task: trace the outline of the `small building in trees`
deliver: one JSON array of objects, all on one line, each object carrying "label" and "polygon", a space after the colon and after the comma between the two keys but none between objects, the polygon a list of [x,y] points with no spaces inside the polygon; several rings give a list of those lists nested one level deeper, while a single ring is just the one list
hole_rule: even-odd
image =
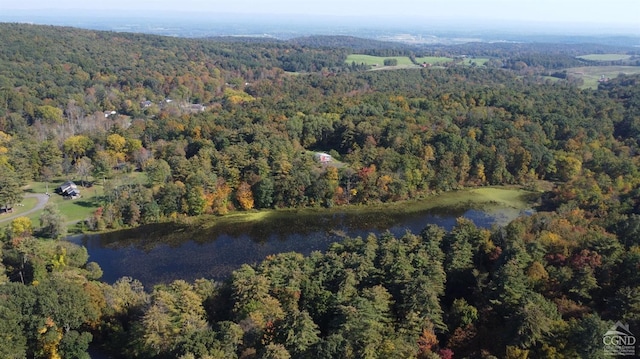
[{"label": "small building in trees", "polygon": [[319,162],[323,164],[329,163],[332,162],[332,156],[326,153],[322,152],[316,152],[314,156],[314,159]]},{"label": "small building in trees", "polygon": [[71,181],[67,181],[60,186],[56,189],[56,192],[66,198],[71,199],[75,199],[80,197],[80,192],[75,183]]},{"label": "small building in trees", "polygon": [[0,207],[0,214],[7,213],[12,213],[14,208],[7,205],[3,205],[1,206]]}]

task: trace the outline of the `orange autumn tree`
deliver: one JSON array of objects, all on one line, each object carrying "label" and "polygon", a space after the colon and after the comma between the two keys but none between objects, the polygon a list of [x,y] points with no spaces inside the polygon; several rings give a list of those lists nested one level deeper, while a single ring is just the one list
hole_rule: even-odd
[{"label": "orange autumn tree", "polygon": [[423,331],[418,340],[419,353],[418,358],[428,358],[429,354],[433,352],[434,347],[438,345],[438,340],[434,332],[433,328],[423,328]]},{"label": "orange autumn tree", "polygon": [[219,179],[216,185],[216,189],[213,194],[212,209],[213,213],[221,215],[226,215],[229,211],[229,197],[232,191],[231,187],[223,180],[225,179]]},{"label": "orange autumn tree", "polygon": [[253,194],[251,190],[251,186],[246,182],[243,181],[240,185],[236,192],[236,199],[240,205],[243,210],[249,210],[254,208],[254,201]]}]

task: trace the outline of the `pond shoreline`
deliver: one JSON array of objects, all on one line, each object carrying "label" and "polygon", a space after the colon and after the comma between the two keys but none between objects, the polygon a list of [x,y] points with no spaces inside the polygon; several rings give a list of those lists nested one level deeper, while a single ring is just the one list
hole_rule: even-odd
[{"label": "pond shoreline", "polygon": [[459,217],[470,218],[476,225],[487,228],[496,225],[503,225],[531,209],[532,199],[539,194],[518,189],[488,188],[447,194],[422,201],[373,208],[366,206],[344,211],[343,207],[326,210],[313,209],[260,212],[251,214],[208,218],[198,217],[197,221],[160,223],[105,233],[76,235],[68,240],[86,247],[91,260],[96,262],[104,269],[103,282],[112,283],[122,276],[128,276],[141,280],[145,286],[170,282],[177,279],[193,280],[199,278],[222,280],[242,264],[257,264],[269,255],[286,252],[297,252],[307,255],[314,251],[323,251],[333,243],[348,237],[364,237],[370,234],[379,234],[387,231],[400,236],[408,231],[417,233],[429,224],[435,224],[449,230]]},{"label": "pond shoreline", "polygon": [[364,215],[380,213],[390,214],[409,214],[428,210],[445,209],[453,210],[473,207],[477,209],[489,210],[493,207],[504,210],[508,208],[518,211],[532,208],[534,203],[542,196],[542,192],[537,192],[526,190],[518,186],[489,186],[468,188],[440,193],[415,199],[383,203],[375,203],[364,205],[349,205],[335,206],[330,208],[322,207],[288,208],[269,209],[232,212],[226,215],[202,215],[191,217],[180,217],[176,219],[132,227],[128,227],[91,232],[81,232],[73,233],[70,237],[80,235],[107,234],[122,231],[136,230],[150,226],[167,226],[176,228],[187,227],[198,227],[202,229],[207,229],[216,225],[244,224],[294,216],[324,216],[328,215],[357,214]]}]

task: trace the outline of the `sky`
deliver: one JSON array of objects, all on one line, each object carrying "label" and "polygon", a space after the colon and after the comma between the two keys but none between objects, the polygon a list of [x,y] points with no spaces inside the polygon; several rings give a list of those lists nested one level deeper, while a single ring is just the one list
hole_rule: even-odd
[{"label": "sky", "polygon": [[197,12],[201,14],[248,14],[312,15],[349,17],[384,17],[398,19],[423,19],[491,21],[580,24],[595,26],[626,27],[640,33],[640,0],[320,0],[173,0],[122,0],[100,1],[74,0],[0,0],[0,13],[4,10],[38,10],[49,9],[72,10],[129,11],[133,12],[147,10],[181,12]]}]

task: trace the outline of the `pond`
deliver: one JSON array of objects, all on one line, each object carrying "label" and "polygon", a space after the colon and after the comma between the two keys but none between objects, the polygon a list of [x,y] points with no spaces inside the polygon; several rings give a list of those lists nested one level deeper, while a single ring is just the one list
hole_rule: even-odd
[{"label": "pond", "polygon": [[501,225],[528,211],[526,205],[518,209],[493,200],[491,204],[467,202],[458,206],[436,207],[416,211],[380,210],[366,212],[358,211],[307,211],[279,213],[258,220],[242,222],[226,222],[191,225],[168,223],[150,225],[103,234],[73,236],[68,240],[86,246],[91,260],[98,263],[104,271],[103,280],[108,283],[114,283],[119,277],[128,276],[138,279],[148,288],[159,283],[167,283],[177,279],[192,280],[199,278],[224,279],[242,264],[258,263],[271,254],[295,251],[306,255],[314,251],[325,251],[330,244],[346,237],[366,236],[371,233],[378,234],[388,231],[399,237],[408,231],[419,233],[427,224],[435,224],[450,230],[459,216],[471,219],[476,225],[487,228],[496,225]]}]

